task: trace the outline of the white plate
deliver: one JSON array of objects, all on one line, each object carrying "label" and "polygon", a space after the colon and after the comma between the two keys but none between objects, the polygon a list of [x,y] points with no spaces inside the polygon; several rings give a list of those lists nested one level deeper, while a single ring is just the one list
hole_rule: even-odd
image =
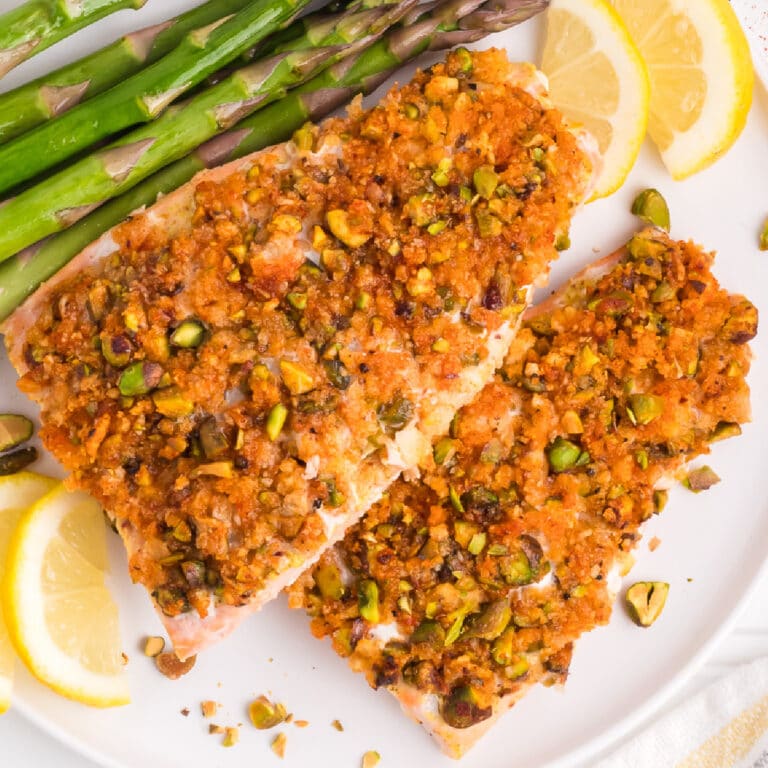
[{"label": "white plate", "polygon": [[[176,683],[164,679],[141,653],[140,638],[161,630],[142,588],[129,584],[121,547],[113,540],[114,589],[119,603],[134,704],[112,711],[93,711],[50,694],[20,670],[15,706],[44,729],[105,766],[183,768],[222,766],[356,766],[364,750],[378,749],[386,766],[442,768],[456,764],[441,756],[421,728],[404,718],[390,695],[373,690],[324,644],[311,638],[304,615],[288,611],[282,599],[248,621],[235,635],[199,659],[194,673]],[[632,577],[671,581],[670,597],[663,618],[650,630],[639,630],[618,609],[609,627],[597,630],[578,644],[566,690],[538,689],[502,720],[461,764],[467,768],[566,766],[601,749],[667,698],[699,666],[717,639],[726,631],[758,575],[768,551],[768,477],[764,464],[764,430],[768,422],[768,373],[765,350],[768,333],[762,333],[754,344],[756,359],[750,380],[754,393],[754,421],[742,438],[717,445],[709,461],[724,481],[699,497],[682,490],[674,491],[666,512],[649,526]],[[768,209],[768,117],[763,93],[759,93],[745,134],[725,159],[686,183],[671,183],[652,148],[647,146],[629,182],[619,194],[590,206],[573,223],[573,247],[554,270],[557,284],[591,259],[618,246],[636,225],[628,211],[635,192],[650,185],[659,188],[670,203],[675,237],[693,238],[720,253],[715,270],[728,289],[745,292],[760,308],[768,308],[768,255],[757,251],[756,235]],[[118,33],[190,5],[186,0],[149,3],[141,13],[122,13],[50,51],[6,78],[5,87],[111,40]],[[281,763],[268,749],[275,732],[260,733],[247,724],[246,704],[259,693],[270,693],[311,726],[304,729],[288,726],[287,756]],[[209,698],[225,705],[213,721],[227,726],[245,722],[238,746],[225,751],[199,714],[199,703]],[[535,58],[540,25],[530,24],[492,39],[517,58]],[[14,389],[14,375],[4,358],[0,362],[0,410],[34,410]],[[663,544],[651,555],[645,542],[655,534]],[[338,734],[329,723],[338,717],[346,730]],[[16,4],[14,0],[0,0],[0,12]]]}]

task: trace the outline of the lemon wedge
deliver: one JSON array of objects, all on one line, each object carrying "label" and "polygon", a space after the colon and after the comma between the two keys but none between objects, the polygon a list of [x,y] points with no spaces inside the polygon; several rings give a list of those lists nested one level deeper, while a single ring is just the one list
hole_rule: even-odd
[{"label": "lemon wedge", "polygon": [[647,129],[650,91],[648,75],[642,59],[620,17],[606,0],[553,0],[547,14],[547,27],[541,69],[548,76],[552,101],[574,125],[582,125],[597,139],[603,162],[603,167],[592,199],[609,195],[621,186],[635,163]]},{"label": "lemon wedge", "polygon": [[36,677],[58,693],[85,704],[102,707],[121,705],[129,702],[127,682],[123,667],[117,610],[104,581],[107,564],[105,526],[100,505],[84,493],[70,493],[60,483],[23,514],[10,540],[2,597],[8,632],[18,654]]},{"label": "lemon wedge", "polygon": [[[11,537],[24,511],[56,486],[55,480],[29,472],[21,472],[16,474],[0,478],[0,580],[5,570],[7,553]],[[9,709],[12,689],[15,654],[2,617],[0,612],[0,714]]]},{"label": "lemon wedge", "polygon": [[748,41],[728,0],[612,0],[613,5],[626,24],[648,67],[651,83],[651,111],[648,130],[673,178],[683,179],[708,166],[729,149],[743,129],[751,106],[754,76]]}]

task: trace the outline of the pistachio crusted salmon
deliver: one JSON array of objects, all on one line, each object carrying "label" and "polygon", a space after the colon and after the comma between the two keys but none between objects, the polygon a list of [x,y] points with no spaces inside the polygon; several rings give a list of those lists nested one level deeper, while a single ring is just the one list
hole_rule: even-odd
[{"label": "pistachio crusted salmon", "polygon": [[302,128],[291,141],[206,173],[94,243],[23,305],[3,327],[22,390],[42,405],[43,442],[71,473],[69,484],[93,494],[106,508],[128,548],[131,576],[150,590],[180,657],[190,656],[231,631],[242,618],[284,589],[355,521],[402,471],[416,468],[458,409],[473,399],[503,361],[534,283],[543,279],[566,238],[571,214],[587,193],[593,170],[588,139],[571,131],[548,105],[541,80],[533,66],[510,64],[502,51],[458,51],[368,111],[355,104],[348,117]]},{"label": "pistachio crusted salmon", "polygon": [[722,290],[710,270],[712,257],[690,243],[672,242],[662,230],[648,229],[635,236],[626,248],[594,265],[545,304],[529,312],[502,368],[472,404],[460,410],[418,482],[397,481],[367,515],[292,588],[291,603],[310,613],[314,635],[331,637],[335,649],[374,686],[385,686],[397,696],[403,708],[430,731],[448,754],[458,757],[534,684],[565,681],[575,638],[609,619],[619,565],[639,540],[641,524],[664,506],[664,487],[694,457],[708,452],[711,441],[739,433],[750,412],[746,375],[750,358],[748,343],[757,330],[757,311],[750,301]]}]

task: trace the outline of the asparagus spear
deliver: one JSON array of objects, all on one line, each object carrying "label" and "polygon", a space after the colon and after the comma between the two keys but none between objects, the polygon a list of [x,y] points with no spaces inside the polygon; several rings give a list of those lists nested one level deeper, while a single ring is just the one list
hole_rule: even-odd
[{"label": "asparagus spear", "polygon": [[151,121],[184,92],[282,26],[308,4],[311,0],[252,0],[238,13],[207,26],[193,30],[169,53],[150,66],[107,91],[79,105],[48,122],[0,147],[0,194],[62,162],[99,141],[134,125]]},{"label": "asparagus spear", "polygon": [[284,98],[243,120],[233,128],[199,147],[196,151],[156,173],[128,192],[112,200],[68,229],[32,246],[25,251],[0,264],[0,321],[4,320],[41,284],[52,276],[90,243],[138,209],[153,204],[158,196],[169,192],[187,182],[200,170],[222,164],[288,138],[307,121],[324,117],[358,93],[369,93],[389,77],[396,68],[427,49],[435,51],[478,40],[487,34],[516,24],[544,9],[550,0],[492,0],[493,5],[471,0],[454,0],[442,4],[440,15],[434,9],[420,14],[417,18],[403,20],[407,27],[389,32],[386,37],[365,50],[328,69],[301,86],[290,91]]},{"label": "asparagus spear", "polygon": [[[415,0],[403,0],[395,5],[357,13],[343,19],[343,43],[339,45],[340,33],[337,28],[327,31],[323,47],[283,53],[244,68],[185,104],[172,107],[153,123],[135,130],[124,137],[23,192],[0,207],[0,262],[43,237],[66,228],[109,199],[131,188],[144,178],[185,154],[265,104],[285,95],[286,89],[302,82],[346,56],[354,53],[357,47],[371,42],[370,30],[375,28],[380,35],[382,18],[394,23],[415,4]],[[349,29],[355,29],[354,42],[350,42]]]},{"label": "asparagus spear", "polygon": [[5,142],[70,109],[77,104],[106,90],[162,57],[180,43],[184,36],[195,29],[208,25],[225,16],[241,10],[250,0],[207,0],[209,1],[175,18],[129,34],[93,54],[28,83],[0,96],[0,143]]},{"label": "asparagus spear", "polygon": [[0,77],[22,62],[79,30],[119,10],[128,8],[139,9],[145,4],[146,0],[81,0],[77,2],[57,0],[29,0],[16,8],[0,15]]}]

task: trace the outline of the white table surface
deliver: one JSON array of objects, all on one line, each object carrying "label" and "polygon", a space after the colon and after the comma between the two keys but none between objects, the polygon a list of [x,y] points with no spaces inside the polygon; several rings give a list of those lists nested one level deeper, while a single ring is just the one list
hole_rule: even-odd
[{"label": "white table surface", "polygon": [[[766,573],[744,610],[734,629],[722,642],[711,657],[689,682],[661,711],[666,711],[720,676],[726,674],[737,666],[762,655],[768,655],[768,573]],[[0,718],[0,767],[9,768],[95,768],[95,764],[71,751],[27,721],[20,715],[11,711]],[[593,756],[585,763],[573,764],[573,768],[590,768],[597,756]],[[159,766],[142,765],[135,768],[163,768]],[[638,766],[638,768],[668,768],[664,766]],[[334,765],[334,768],[358,768],[354,766]],[[383,760],[380,768],[389,768]],[[542,768],[539,766],[529,765],[525,768]],[[513,721],[514,713],[507,716]]]}]

